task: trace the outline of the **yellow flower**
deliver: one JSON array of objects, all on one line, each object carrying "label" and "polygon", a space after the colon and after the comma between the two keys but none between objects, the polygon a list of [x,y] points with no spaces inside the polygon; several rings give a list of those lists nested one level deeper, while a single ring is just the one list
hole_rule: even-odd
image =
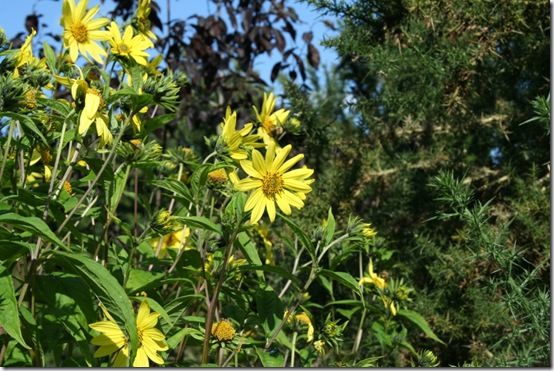
[{"label": "yellow flower", "polygon": [[264,93],[264,95],[261,109],[258,111],[257,107],[253,106],[256,116],[265,132],[270,135],[273,135],[279,131],[287,120],[290,113],[290,111],[282,109],[273,112],[275,105],[276,101],[274,93]]},{"label": "yellow flower", "polygon": [[164,334],[159,330],[155,328],[160,313],[154,312],[150,313],[150,308],[145,297],[141,304],[137,315],[136,322],[140,345],[137,351],[137,354],[133,364],[134,367],[148,367],[149,363],[148,359],[152,360],[154,363],[162,365],[164,364],[164,360],[156,353],[159,351],[163,351],[168,350],[168,346],[165,340]]},{"label": "yellow flower", "polygon": [[385,307],[385,308],[389,309],[389,310],[392,315],[392,316],[396,316],[397,312],[396,305],[395,307],[395,302],[391,299],[385,296],[381,296],[381,299]]},{"label": "yellow flower", "polygon": [[232,324],[229,320],[225,319],[218,322],[212,324],[211,334],[219,341],[231,341],[234,337],[236,332]]},{"label": "yellow flower", "polygon": [[98,89],[89,87],[87,83],[83,80],[77,80],[72,87],[72,95],[75,100],[84,98],[84,107],[81,113],[78,131],[80,135],[84,136],[93,122],[95,122],[98,137],[100,138],[100,146],[102,147],[112,142],[113,137],[109,129],[109,120],[106,114],[105,114],[99,110],[104,104],[100,91]]},{"label": "yellow flower", "polygon": [[249,134],[254,126],[250,123],[246,124],[241,130],[237,131],[236,126],[237,116],[236,111],[233,111],[227,106],[225,117],[221,126],[221,136],[227,147],[231,157],[236,160],[245,160],[248,156],[247,148],[252,148],[259,146],[255,143],[258,139],[257,135]]},{"label": "yellow flower", "polygon": [[114,367],[127,367],[129,359],[129,351],[127,338],[119,326],[103,306],[101,305],[102,310],[107,319],[107,320],[96,322],[88,326],[100,333],[101,334],[94,337],[91,342],[94,345],[98,345],[99,347],[96,351],[93,356],[98,358],[115,353],[111,361],[111,365]]},{"label": "yellow flower", "polygon": [[286,215],[291,214],[291,205],[299,209],[304,206],[305,195],[311,191],[310,185],[313,181],[310,177],[314,171],[305,167],[289,171],[289,169],[304,157],[302,153],[284,162],[292,148],[290,144],[276,152],[274,144],[269,144],[264,158],[257,149],[252,151],[252,161],[248,160],[240,161],[241,168],[250,176],[240,181],[235,173],[231,173],[230,178],[237,190],[245,192],[252,191],[245,205],[245,211],[252,210],[250,222],[253,224],[260,220],[266,208],[271,221],[275,220],[276,212],[275,202]]},{"label": "yellow flower", "polygon": [[93,20],[99,9],[98,5],[86,11],[88,0],[81,0],[77,6],[73,0],[64,0],[63,7],[63,13],[60,24],[64,29],[63,37],[64,47],[69,48],[70,54],[70,59],[74,64],[80,52],[87,60],[89,56],[99,63],[103,64],[103,59],[107,54],[95,41],[104,41],[108,39],[108,32],[99,30],[110,22],[108,18],[101,18]]},{"label": "yellow flower", "polygon": [[[287,322],[292,324],[293,323],[297,323],[302,324],[307,326],[307,341],[309,342],[313,341],[314,337],[314,333],[315,331],[313,326],[311,320],[305,312],[301,312],[301,313],[294,315],[289,315],[288,318]],[[283,318],[286,318],[289,312],[288,310],[285,310]]]},{"label": "yellow flower", "polygon": [[314,342],[314,348],[320,355],[324,355],[325,353],[325,342],[322,340],[318,340]]},{"label": "yellow flower", "polygon": [[314,335],[314,328],[310,319],[307,315],[307,314],[303,312],[301,313],[296,315],[295,318],[296,321],[302,324],[307,325],[308,329],[307,330],[307,341],[309,342],[313,341]]},{"label": "yellow flower", "polygon": [[228,178],[227,173],[224,168],[220,168],[209,172],[207,176],[209,181],[213,184],[224,184],[227,182]]},{"label": "yellow flower", "polygon": [[136,24],[138,29],[140,33],[152,40],[156,40],[156,36],[151,30],[151,23],[149,17],[151,10],[151,0],[139,0],[139,4],[137,10],[136,17],[137,21]]},{"label": "yellow flower", "polygon": [[[179,230],[169,233],[162,237],[158,258],[163,259],[168,253],[168,249],[172,249],[178,251],[185,247],[185,245],[189,237],[191,232],[190,228],[186,227]],[[160,239],[158,238],[151,241],[151,245],[156,252],[159,242],[160,244]]]},{"label": "yellow flower", "polygon": [[370,223],[363,223],[362,226],[362,232],[363,236],[369,239],[375,236],[377,233]]},{"label": "yellow flower", "polygon": [[17,78],[19,75],[19,68],[34,61],[34,58],[32,48],[32,40],[36,34],[36,32],[33,28],[30,35],[28,35],[24,43],[17,53],[16,56],[16,64],[14,72],[14,78]]},{"label": "yellow flower", "polygon": [[[139,347],[135,359],[133,363],[133,367],[149,367],[149,359],[158,364],[164,364],[164,360],[156,353],[159,351],[164,351],[168,349],[165,339],[165,335],[155,327],[158,321],[159,313],[155,312],[151,312],[146,297],[142,302],[137,313],[136,324],[139,340]],[[92,339],[91,344],[100,346],[93,356],[97,358],[116,353],[112,359],[112,367],[127,367],[129,360],[129,350],[128,341],[124,333],[107,311],[102,305],[102,309],[107,319],[88,325],[93,329],[101,333]]]},{"label": "yellow flower", "polygon": [[126,26],[124,33],[121,35],[119,27],[113,20],[108,28],[110,32],[110,37],[109,42],[111,46],[111,51],[113,54],[132,59],[143,66],[147,66],[147,58],[149,55],[145,50],[153,47],[152,41],[142,35],[133,36],[133,30],[131,25]]},{"label": "yellow flower", "polygon": [[359,281],[359,285],[369,284],[373,284],[379,288],[381,290],[382,290],[386,287],[386,283],[384,279],[383,278],[378,276],[373,270],[373,264],[371,258],[370,260],[368,270],[368,276],[366,276],[362,277]]}]

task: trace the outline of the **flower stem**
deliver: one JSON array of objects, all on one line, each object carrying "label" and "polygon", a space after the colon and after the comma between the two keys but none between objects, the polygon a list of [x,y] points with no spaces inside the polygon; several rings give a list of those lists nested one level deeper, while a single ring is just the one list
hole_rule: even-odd
[{"label": "flower stem", "polygon": [[224,260],[221,267],[218,281],[212,295],[212,297],[209,303],[208,311],[205,326],[205,330],[201,363],[203,366],[208,362],[209,346],[210,339],[211,335],[211,329],[213,322],[215,310],[217,303],[218,297],[222,286],[225,279],[227,266],[229,258],[231,254],[234,241],[238,232],[238,228],[234,230],[229,239],[229,241],[225,249]]}]

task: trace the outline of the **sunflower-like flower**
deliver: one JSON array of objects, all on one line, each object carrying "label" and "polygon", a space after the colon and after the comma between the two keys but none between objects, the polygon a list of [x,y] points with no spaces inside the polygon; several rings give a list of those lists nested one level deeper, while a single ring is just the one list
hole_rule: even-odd
[{"label": "sunflower-like flower", "polygon": [[[155,363],[160,365],[164,364],[164,360],[156,353],[159,351],[164,351],[168,349],[164,334],[155,327],[158,321],[159,313],[155,312],[151,312],[146,297],[142,302],[139,308],[136,319],[136,324],[139,340],[139,347],[135,359],[133,363],[133,367],[149,367],[149,359]],[[127,338],[119,326],[103,306],[102,309],[107,320],[97,322],[89,325],[93,329],[101,333],[92,339],[91,344],[100,346],[96,351],[93,356],[98,358],[113,354],[111,365],[114,367],[127,367],[129,362],[129,347]]]},{"label": "sunflower-like flower", "polygon": [[363,223],[362,226],[362,231],[361,229],[362,234],[365,238],[370,239],[376,235],[377,233],[370,223]]},{"label": "sunflower-like flower", "polygon": [[82,0],[76,5],[74,0],[64,0],[62,10],[63,14],[60,23],[64,30],[63,37],[64,47],[69,48],[71,61],[76,62],[79,53],[83,55],[87,60],[89,56],[102,65],[103,59],[107,54],[96,42],[99,41],[104,41],[108,39],[109,35],[106,31],[100,29],[109,23],[109,18],[103,18],[93,19],[100,7],[97,5],[86,11],[88,0]]},{"label": "sunflower-like flower", "polygon": [[159,237],[151,241],[151,245],[156,252],[159,243],[161,243],[159,253],[158,258],[162,259],[167,256],[169,249],[171,249],[177,252],[184,248],[187,241],[189,237],[191,232],[190,228],[185,227],[167,234],[161,238],[161,242]]},{"label": "sunflower-like flower", "polygon": [[25,41],[19,50],[16,55],[16,63],[13,77],[15,78],[19,77],[19,68],[24,66],[24,65],[32,63],[35,59],[33,55],[32,46],[32,41],[37,32],[33,28],[32,31],[26,38]]},{"label": "sunflower-like flower", "polygon": [[313,173],[312,169],[305,167],[289,171],[297,162],[304,158],[304,154],[299,154],[289,160],[285,161],[292,148],[290,144],[276,151],[275,144],[270,143],[267,148],[265,159],[255,148],[252,152],[252,161],[248,160],[240,161],[241,168],[250,176],[240,181],[235,173],[231,173],[230,178],[237,190],[245,192],[252,191],[245,205],[245,211],[252,210],[250,221],[253,224],[260,220],[266,208],[270,220],[274,221],[276,214],[275,202],[286,215],[291,214],[291,205],[299,209],[303,207],[306,196],[311,190],[310,184],[314,181],[310,177]]},{"label": "sunflower-like flower", "polygon": [[135,24],[140,33],[146,37],[152,40],[156,40],[157,38],[155,34],[151,30],[151,23],[149,19],[150,14],[151,10],[151,0],[139,0],[139,2],[136,14],[136,20]]},{"label": "sunflower-like flower", "polygon": [[110,26],[108,27],[110,34],[109,42],[111,46],[111,52],[116,55],[134,60],[139,64],[145,66],[147,65],[147,59],[150,55],[145,50],[153,47],[153,43],[147,38],[141,34],[133,35],[133,29],[131,25],[127,25],[122,36],[119,27],[115,22],[111,22]]},{"label": "sunflower-like flower", "polygon": [[[304,312],[294,315],[289,315],[288,317],[288,321],[286,322],[293,324],[299,324],[306,325],[307,327],[307,340],[308,342],[312,342],[314,338],[314,331],[315,333],[314,327],[311,320],[308,315]],[[284,319],[289,314],[288,310],[287,309],[284,313]]]},{"label": "sunflower-like flower", "polygon": [[261,124],[261,126],[266,133],[271,136],[278,134],[282,129],[282,127],[289,117],[290,111],[284,109],[280,109],[274,112],[273,111],[275,107],[276,99],[274,93],[264,93],[262,105],[261,109],[258,111],[257,107],[253,106],[254,111],[257,118]]},{"label": "sunflower-like flower", "polygon": [[386,283],[384,279],[376,274],[373,269],[373,264],[371,258],[369,263],[368,270],[368,275],[363,277],[359,280],[359,285],[361,286],[365,284],[373,284],[381,290],[382,290],[386,287]]},{"label": "sunflower-like flower", "polygon": [[234,337],[236,332],[232,324],[229,320],[225,319],[218,322],[212,324],[211,334],[219,341],[231,341]]},{"label": "sunflower-like flower", "polygon": [[71,93],[74,100],[81,103],[83,107],[80,117],[78,131],[80,135],[84,136],[93,122],[95,122],[98,137],[100,138],[100,147],[110,144],[112,142],[113,138],[112,134],[109,129],[109,120],[106,114],[102,109],[105,104],[101,92],[97,89],[91,86],[82,78],[73,81],[71,88]]},{"label": "sunflower-like flower", "polygon": [[221,126],[221,137],[227,147],[231,157],[236,160],[245,160],[248,156],[247,148],[252,148],[261,146],[257,143],[258,136],[251,133],[254,124],[248,123],[240,130],[236,130],[237,115],[236,111],[232,111],[230,107],[227,107],[225,116]]}]

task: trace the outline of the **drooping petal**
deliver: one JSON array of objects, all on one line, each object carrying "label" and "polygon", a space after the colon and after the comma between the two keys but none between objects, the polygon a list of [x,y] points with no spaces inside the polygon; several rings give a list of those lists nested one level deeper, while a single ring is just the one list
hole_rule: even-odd
[{"label": "drooping petal", "polygon": [[284,197],[282,193],[279,193],[275,195],[275,199],[277,203],[277,204],[281,210],[281,211],[287,215],[290,215],[292,212],[289,204],[285,198]]},{"label": "drooping petal", "polygon": [[147,355],[143,347],[139,347],[134,361],[133,363],[133,367],[149,367],[149,363]]},{"label": "drooping petal", "polygon": [[263,193],[261,189],[257,189],[256,191],[252,192],[252,193],[247,200],[245,205],[245,209],[243,210],[247,211],[251,210],[257,205],[264,202],[263,201],[264,197],[263,198]]},{"label": "drooping petal", "polygon": [[267,212],[271,222],[273,222],[275,219],[276,214],[275,201],[272,199],[266,199],[266,206]]}]

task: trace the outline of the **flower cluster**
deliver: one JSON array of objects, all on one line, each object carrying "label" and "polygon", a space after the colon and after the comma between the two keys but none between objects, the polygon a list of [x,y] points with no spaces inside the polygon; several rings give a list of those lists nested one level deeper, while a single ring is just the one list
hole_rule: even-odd
[{"label": "flower cluster", "polygon": [[[245,205],[245,211],[250,212],[250,224],[257,223],[266,211],[271,223],[276,219],[277,206],[285,215],[290,215],[292,211],[291,206],[299,209],[303,207],[306,196],[311,190],[313,170],[303,166],[299,168],[292,169],[297,163],[304,159],[304,155],[300,153],[288,159],[293,147],[289,145],[282,147],[277,143],[283,132],[283,128],[290,112],[283,109],[275,110],[275,96],[271,93],[265,95],[260,111],[254,106],[255,115],[257,119],[256,123],[246,123],[242,129],[237,130],[237,113],[228,108],[221,126],[220,143],[229,157],[237,162],[242,170],[247,175],[244,179],[239,178],[236,172],[231,172],[229,178],[237,191],[250,193]],[[259,126],[256,134],[254,132],[255,124]],[[258,150],[264,150],[264,154]]]}]

